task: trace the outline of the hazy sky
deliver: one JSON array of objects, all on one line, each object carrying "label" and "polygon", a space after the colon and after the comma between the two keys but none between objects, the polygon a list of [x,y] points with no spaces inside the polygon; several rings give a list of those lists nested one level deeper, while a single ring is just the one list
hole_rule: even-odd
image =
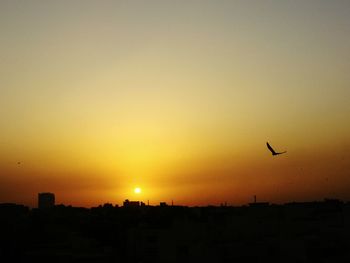
[{"label": "hazy sky", "polygon": [[[163,201],[187,205],[218,204],[227,201],[230,205],[251,202],[254,194],[262,201],[282,202],[321,199],[328,197],[350,199],[350,73],[350,1],[344,1],[163,1],[11,1],[0,0],[0,202],[16,202],[34,206],[38,192],[54,191],[58,203],[88,206],[109,202],[121,204],[124,199],[150,201],[151,205]],[[266,140],[277,150],[288,150],[287,154],[272,158],[266,147]],[[132,192],[135,186],[143,188],[138,196]]]}]

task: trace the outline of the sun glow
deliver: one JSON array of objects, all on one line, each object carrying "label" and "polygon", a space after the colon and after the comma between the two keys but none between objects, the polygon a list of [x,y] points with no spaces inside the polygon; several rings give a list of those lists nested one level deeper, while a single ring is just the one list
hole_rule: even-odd
[{"label": "sun glow", "polygon": [[140,187],[136,187],[135,189],[134,187],[134,193],[136,194],[140,194],[141,192],[141,188]]}]

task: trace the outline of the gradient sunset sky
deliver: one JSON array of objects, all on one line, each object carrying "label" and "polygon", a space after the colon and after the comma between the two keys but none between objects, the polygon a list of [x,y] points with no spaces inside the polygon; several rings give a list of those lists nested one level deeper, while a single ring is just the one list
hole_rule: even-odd
[{"label": "gradient sunset sky", "polygon": [[[156,204],[162,201],[185,205],[217,205],[224,202],[235,205],[251,202],[254,194],[260,201],[279,202],[319,200],[328,197],[350,200],[350,1],[260,1],[165,1],[32,1],[0,0],[0,202],[13,202],[36,206],[37,192],[55,192],[57,203],[89,207],[108,202],[120,204],[127,198]],[[266,140],[278,151],[288,150],[287,154],[272,157],[266,146]],[[143,189],[139,195],[133,192],[135,186]]]}]

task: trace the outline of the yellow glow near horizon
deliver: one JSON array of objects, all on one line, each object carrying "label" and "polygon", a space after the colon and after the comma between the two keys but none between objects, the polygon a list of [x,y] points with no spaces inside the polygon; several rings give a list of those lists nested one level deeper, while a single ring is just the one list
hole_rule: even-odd
[{"label": "yellow glow near horizon", "polygon": [[[253,195],[270,202],[322,199],[326,197],[350,199],[350,161],[348,154],[350,147],[350,78],[348,72],[350,57],[350,1],[268,1],[136,1],[103,1],[79,1],[66,1],[0,1],[0,203],[14,202],[37,206],[37,192],[51,191],[56,194],[57,202],[79,206],[96,206],[104,202],[121,203],[126,199],[149,199],[153,203],[174,200],[177,204],[190,205],[219,204],[225,202],[239,204],[250,202]],[[278,150],[287,150],[287,154],[274,159],[266,147],[266,140]]]}]

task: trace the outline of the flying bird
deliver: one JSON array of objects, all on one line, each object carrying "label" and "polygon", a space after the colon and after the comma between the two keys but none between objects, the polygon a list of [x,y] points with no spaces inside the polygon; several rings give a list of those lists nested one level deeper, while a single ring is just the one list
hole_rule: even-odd
[{"label": "flying bird", "polygon": [[282,152],[275,152],[275,150],[271,147],[269,143],[267,141],[266,145],[267,143],[267,148],[270,150],[273,156],[281,154],[286,153],[286,151]]}]

